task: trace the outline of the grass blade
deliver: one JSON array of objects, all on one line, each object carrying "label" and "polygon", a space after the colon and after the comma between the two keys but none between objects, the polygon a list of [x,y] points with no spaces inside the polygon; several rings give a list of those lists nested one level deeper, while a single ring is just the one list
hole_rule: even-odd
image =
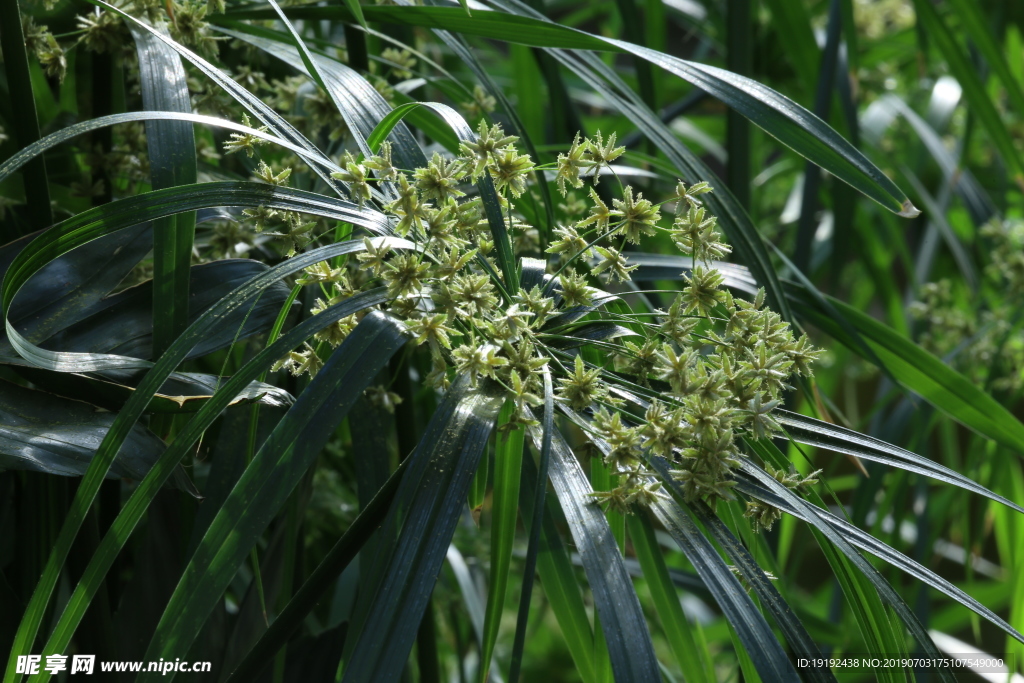
[{"label": "grass blade", "polygon": [[414,453],[410,457],[412,461],[396,495],[396,500],[383,526],[384,531],[402,526],[391,551],[382,549],[371,571],[383,577],[358,635],[351,659],[345,664],[342,681],[395,680],[404,666],[463,506],[477,461],[485,448],[501,405],[501,392],[489,384],[474,390],[464,376],[449,389]]},{"label": "grass blade", "polygon": [[[148,648],[146,658],[153,661],[185,656],[211,610],[258,539],[355,401],[406,339],[403,325],[376,311],[364,318],[326,363],[272,433],[229,495],[198,546],[164,612]],[[155,677],[142,675],[140,681]]]},{"label": "grass blade", "polygon": [[[152,317],[154,356],[159,356],[188,325],[189,307],[189,281],[196,216],[195,211],[181,213],[156,220],[153,225],[153,310],[161,313]],[[192,108],[185,72],[178,55],[150,33],[129,24],[135,42],[139,65],[139,81],[144,109],[190,113]],[[153,190],[197,183],[197,172],[195,145],[192,124],[187,122],[149,121],[146,126],[151,182]]]},{"label": "grass blade", "polygon": [[[843,519],[823,510],[818,514],[839,533],[852,544],[869,552],[966,607],[989,621],[1020,642],[1024,642],[1024,637],[1005,621],[978,601],[956,586],[857,527]],[[808,521],[805,513],[761,486],[747,484],[743,489],[756,497],[780,508],[804,521]]]},{"label": "grass blade", "polygon": [[[822,659],[823,657],[817,646],[800,621],[747,549],[705,503],[701,502],[691,507],[694,515],[719,545],[732,559],[743,575],[747,583],[758,596],[763,606],[767,608],[782,631],[791,649],[796,652],[809,655],[811,659]],[[809,680],[835,683],[836,679],[829,667],[811,666],[801,669],[802,675]]]},{"label": "grass blade", "polygon": [[364,546],[383,520],[392,501],[406,467],[407,459],[396,470],[362,510],[343,535],[335,544],[246,656],[228,676],[225,683],[255,680],[278,651],[284,646],[314,608],[324,593],[332,587],[335,581]]},{"label": "grass blade", "polygon": [[[154,365],[115,418],[80,483],[70,514],[66,517],[18,628],[5,683],[21,680],[21,676],[14,673],[14,653],[29,651],[39,629],[48,603],[72,544],[108,470],[129,431],[142,414],[151,398],[186,355],[216,323],[218,316],[227,315],[279,279],[323,259],[361,248],[354,243],[341,243],[302,254],[251,280],[207,311],[180,336]],[[82,243],[134,223],[127,216],[122,223],[87,225],[76,232],[73,218],[70,229],[62,230],[67,221],[49,230],[31,243],[15,260],[4,279],[3,287],[4,315],[9,335],[13,340],[15,333],[7,317],[13,297],[24,283],[45,264]],[[142,196],[151,198],[152,194],[181,194],[186,188],[171,188]],[[23,341],[19,353],[33,350],[38,354],[44,350]],[[358,224],[368,223],[358,212],[348,221]],[[80,362],[90,354],[62,354],[77,357]],[[81,239],[83,234],[92,236],[81,241],[69,238],[70,233]],[[156,466],[146,479],[156,479]],[[101,360],[95,369],[102,369],[104,364]],[[110,205],[96,208],[107,211]],[[169,477],[172,467],[163,475]]]},{"label": "grass blade", "polygon": [[[868,582],[878,594],[897,614],[924,652],[931,657],[941,656],[922,625],[900,596],[876,569],[869,563],[850,545],[848,541],[826,522],[819,507],[807,503],[762,470],[749,462],[741,462],[741,471],[747,474],[802,513],[807,521],[846,557],[856,571],[852,576],[856,579]],[[941,680],[950,682],[956,680],[949,671],[941,668],[938,672]],[[888,620],[884,618],[884,614],[876,612],[874,616],[887,630]],[[851,599],[851,604],[857,606],[865,604],[862,599]],[[888,652],[897,652],[890,641],[882,647],[890,648]],[[758,446],[755,442],[747,441],[756,451]]]},{"label": "grass blade", "polygon": [[[828,296],[829,302],[851,323],[893,376],[905,387],[919,394],[930,403],[966,426],[982,435],[1006,446],[1020,455],[1024,455],[1024,425],[1003,406],[963,376],[910,340],[897,334],[890,328],[851,306]],[[790,291],[802,315],[818,327],[856,352],[855,342],[841,329],[834,319],[809,300],[807,293],[802,288],[792,287]]]},{"label": "grass blade", "polygon": [[[585,683],[595,683],[596,677],[593,659],[594,637],[572,562],[554,521],[558,514],[557,503],[546,495],[547,482],[539,487],[539,474],[545,463],[542,450],[541,467],[535,466],[531,458],[524,459],[524,478],[521,490],[521,508],[532,538],[536,538],[535,565],[545,595],[555,616],[581,680]],[[521,599],[519,614],[517,618],[517,632],[509,680],[513,683],[518,680],[530,605]],[[524,573],[524,594],[532,593],[533,573]],[[539,500],[543,501],[544,507],[536,507]]]},{"label": "grass blade", "polygon": [[713,679],[707,675],[707,671],[713,670],[712,657],[706,646],[695,634],[682,609],[676,588],[673,584],[650,522],[644,514],[635,514],[627,517],[629,536],[650,590],[667,639],[686,681],[690,683],[712,683]]},{"label": "grass blade", "polygon": [[491,568],[482,639],[482,662],[480,667],[481,681],[485,681],[489,670],[504,607],[513,544],[515,536],[525,430],[514,422],[516,408],[514,402],[507,401],[499,413],[496,437],[491,539]]},{"label": "grass blade", "polygon": [[770,681],[799,681],[798,676],[764,618],[713,546],[699,531],[693,521],[674,501],[662,499],[652,507],[653,512],[691,562],[721,608],[762,677]]},{"label": "grass blade", "polygon": [[[525,14],[531,11],[521,3],[504,1],[497,3],[504,7],[515,7],[514,13],[477,10],[469,17],[454,8],[406,6],[363,8],[372,19],[453,31],[539,47],[588,50],[615,50],[633,54],[693,84],[720,99],[784,144],[888,209],[902,216],[913,217],[919,213],[897,186],[859,151],[816,116],[788,98],[755,81],[722,69],[684,60],[620,40],[598,37]],[[321,18],[335,16],[339,7],[294,10],[293,17]],[[260,9],[228,13],[231,17],[264,18],[266,13]]]},{"label": "grass blade", "polygon": [[780,410],[778,418],[790,438],[797,442],[830,450],[881,463],[920,474],[964,489],[998,502],[1019,512],[1024,513],[1023,507],[989,490],[965,476],[919,455],[864,434],[802,415]]},{"label": "grass blade", "polygon": [[[13,119],[14,131],[19,148],[24,148],[37,141],[40,136],[39,124],[36,111],[36,102],[33,92],[20,10],[17,2],[0,3],[0,43],[5,61],[4,68],[9,96],[23,108]],[[40,156],[31,163],[24,175],[24,186],[33,228],[40,229],[50,226],[53,222],[47,171],[44,158]],[[21,236],[13,233],[5,235],[5,241]]]},{"label": "grass blade", "polygon": [[[578,462],[559,432],[552,435],[550,478],[583,562],[607,644],[612,670],[616,680],[659,680],[660,672],[645,620],[612,531],[601,509],[589,500],[592,489]],[[541,445],[543,435],[534,429],[531,434],[536,445]]]},{"label": "grass blade", "polygon": [[161,487],[182,458],[229,403],[233,394],[247,383],[267,370],[277,359],[319,330],[342,318],[370,307],[385,300],[384,289],[377,289],[357,296],[336,305],[302,322],[259,353],[224,384],[221,390],[217,392],[183,428],[127,502],[107,533],[83,574],[47,644],[47,651],[63,652],[114,560]]}]

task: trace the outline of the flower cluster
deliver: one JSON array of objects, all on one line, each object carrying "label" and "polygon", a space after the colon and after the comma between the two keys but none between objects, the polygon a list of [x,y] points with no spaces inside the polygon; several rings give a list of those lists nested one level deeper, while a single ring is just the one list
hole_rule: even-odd
[{"label": "flower cluster", "polygon": [[[662,495],[645,463],[651,456],[669,459],[686,495],[694,500],[728,497],[742,438],[766,438],[779,428],[772,415],[793,374],[808,375],[817,351],[766,305],[763,290],[749,301],[731,296],[715,263],[730,252],[701,198],[712,190],[706,183],[678,184],[670,197],[657,205],[630,187],[590,189],[581,211],[570,189],[579,189],[624,152],[613,136],[575,141],[569,151],[548,167],[537,167],[499,126],[481,122],[475,140],[462,143],[457,157],[435,153],[424,167],[405,171],[395,168],[388,142],[370,159],[344,153],[334,177],[346,185],[351,201],[378,208],[390,216],[395,233],[415,245],[415,249],[393,249],[389,242],[362,237],[364,250],[346,261],[307,268],[298,284],[317,286],[323,294],[311,311],[314,315],[358,291],[385,286],[390,301],[383,307],[405,323],[414,345],[423,347],[433,361],[426,382],[442,390],[461,372],[475,385],[486,380],[501,384],[516,407],[516,422],[535,425],[534,410],[543,403],[542,369],[556,376],[556,400],[586,419],[589,436],[606,447],[604,459],[619,482],[612,490],[595,494],[602,503],[623,510]],[[535,170],[551,170],[566,198],[564,218],[542,252],[548,255],[547,270],[516,291],[503,277],[482,200],[471,184],[489,175],[498,191],[502,220],[516,237],[534,231],[516,206]],[[628,281],[637,265],[630,263],[628,246],[662,233],[692,258],[682,287],[665,310],[610,315],[602,305],[617,298],[606,289]],[[357,313],[317,334],[318,347],[308,344],[277,363],[296,374],[313,373],[321,366],[320,355],[341,344],[362,317]],[[314,238],[298,216],[295,230],[275,233],[287,241],[289,255]],[[257,176],[271,184],[288,183],[288,173],[261,166]],[[259,208],[248,213],[261,231],[276,212]],[[256,141],[236,134],[228,150],[250,152]],[[597,334],[591,338],[574,336],[585,325]],[[620,338],[623,321],[633,326],[629,336]],[[639,399],[626,402],[622,389]]]}]

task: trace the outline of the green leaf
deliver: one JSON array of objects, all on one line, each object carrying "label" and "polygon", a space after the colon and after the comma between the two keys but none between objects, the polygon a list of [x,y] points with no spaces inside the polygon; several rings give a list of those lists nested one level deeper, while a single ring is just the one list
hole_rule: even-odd
[{"label": "green leaf", "polygon": [[699,531],[693,521],[674,501],[662,499],[652,507],[653,512],[693,565],[721,608],[763,679],[771,681],[798,681],[799,677],[765,620],[723,560],[711,544]]},{"label": "green leaf", "polygon": [[626,521],[633,547],[652,595],[653,601],[667,639],[682,673],[687,683],[711,683],[715,680],[706,673],[713,668],[712,655],[694,632],[682,609],[679,596],[672,582],[653,529],[646,515],[637,513],[627,517]]},{"label": "green leaf", "polygon": [[[962,50],[954,34],[942,19],[933,5],[926,0],[913,0],[918,20],[944,57],[951,72],[963,88],[972,111],[976,115],[1019,185],[1024,189],[1024,161],[1016,147],[1014,141],[993,104],[978,73]],[[997,68],[996,64],[989,63],[991,67]],[[992,39],[983,37],[984,42]]]},{"label": "green leaf", "polygon": [[245,657],[229,675],[225,682],[248,681],[256,679],[273,656],[284,646],[314,608],[318,601],[366,544],[384,518],[397,490],[409,461],[405,460],[372,498],[312,573],[261,637],[249,650]]},{"label": "green leaf", "polygon": [[516,407],[514,402],[506,401],[499,414],[496,434],[495,463],[492,514],[490,575],[483,634],[482,663],[480,667],[481,680],[485,681],[490,665],[504,609],[504,605],[516,527],[525,430],[515,422]]},{"label": "green leaf", "polygon": [[[524,458],[524,476],[521,491],[521,507],[524,523],[528,526],[532,539],[536,538],[535,566],[545,595],[550,605],[581,680],[585,683],[592,683],[596,681],[593,659],[593,632],[573,566],[566,548],[554,521],[559,515],[556,501],[545,495],[547,484],[538,487],[538,475],[542,472],[545,461],[543,454],[538,468],[531,458]],[[517,651],[521,655],[527,624],[529,604],[521,600],[517,624],[517,639],[513,654],[512,674],[509,679],[510,683],[517,683],[520,659],[515,658]],[[524,595],[529,595],[533,584],[533,572],[524,572]],[[538,501],[544,502],[538,509]]]},{"label": "green leaf", "polygon": [[[653,513],[689,560],[713,597],[722,609],[753,662],[758,672],[767,680],[799,680],[795,670],[764,618],[708,539],[699,531],[690,514],[684,511],[685,499],[679,486],[670,473],[666,461],[650,457],[648,464],[654,469],[672,497],[659,497],[651,507]],[[562,411],[582,429],[589,426],[584,417],[563,406]],[[611,446],[598,438],[593,444],[604,453],[610,452]],[[643,407],[645,403],[633,396],[634,402]]]},{"label": "green leaf", "polygon": [[[758,467],[747,461],[741,461],[740,470],[786,502],[843,554],[855,570],[849,574],[850,578],[858,583],[863,580],[868,585],[866,590],[877,590],[878,596],[895,611],[926,656],[941,657],[924,628],[902,598],[871,564],[851,546],[845,536],[838,533],[824,518],[822,508],[806,502]],[[899,653],[903,648],[898,646],[897,636],[891,633],[890,625],[883,611],[873,610],[868,616],[875,635],[865,632],[865,638],[874,638],[877,653]],[[849,602],[856,610],[870,604],[863,596],[855,597],[849,593]],[[943,681],[955,681],[949,670],[941,669],[937,672]],[[839,565],[832,564],[842,582],[844,577]],[[751,447],[757,450],[757,442],[747,440]],[[775,448],[768,441],[766,448]],[[765,452],[759,449],[759,455]]]},{"label": "green leaf", "polygon": [[[858,150],[816,116],[788,98],[753,80],[718,68],[684,60],[624,41],[596,36],[524,14],[531,11],[524,5],[513,1],[496,3],[509,11],[505,12],[478,10],[471,17],[454,8],[405,6],[364,8],[369,19],[441,29],[539,47],[587,50],[620,51],[631,53],[697,86],[721,100],[799,154],[826,170],[891,211],[907,217],[917,216],[919,212],[893,182]],[[339,17],[336,7],[289,10],[293,16],[307,18]],[[265,18],[264,10],[243,10],[227,14],[233,18]]]},{"label": "green leaf", "polygon": [[[281,278],[320,260],[361,248],[351,242],[325,247],[296,257],[255,278],[210,309],[175,341],[153,367],[115,418],[82,479],[69,515],[65,519],[15,636],[12,653],[28,651],[37,634],[52,592],[78,531],[121,444],[153,395],[188,353],[216,323],[217,317],[229,314],[244,302]],[[175,187],[91,209],[50,229],[31,242],[15,259],[4,278],[2,290],[3,312],[9,338],[22,355],[30,354],[46,367],[63,371],[106,369],[112,367],[148,367],[148,362],[111,356],[46,352],[17,335],[8,317],[13,299],[26,282],[47,263],[82,244],[125,227],[180,210],[190,210],[186,197],[191,193],[201,196],[200,205],[225,188],[183,187]],[[349,216],[342,220],[373,229],[379,219],[347,202],[332,199],[331,203]],[[249,183],[242,183],[239,191],[231,191],[220,201],[209,205],[238,205]],[[5,683],[20,680],[11,658]],[[266,190],[260,188],[257,193],[267,200]],[[171,206],[153,207],[169,200]],[[146,216],[143,208],[149,208],[154,215]],[[390,238],[394,244],[405,242]],[[127,213],[119,210],[131,206]]]},{"label": "green leaf", "polygon": [[[1024,456],[1024,425],[1003,406],[963,376],[910,340],[897,334],[890,328],[858,310],[838,300],[828,297],[828,301],[850,322],[892,375],[906,388],[920,395],[930,403],[972,430],[1009,448]],[[794,286],[788,289],[802,316],[856,352],[857,346],[832,318],[811,301],[805,290]]]},{"label": "green leaf", "polygon": [[[18,147],[25,147],[35,142],[40,136],[39,124],[36,112],[36,100],[33,91],[21,14],[17,2],[0,4],[0,45],[5,58],[4,71],[6,78],[6,93],[12,102],[18,102],[20,110],[13,120],[15,137]],[[34,229],[42,229],[52,224],[53,218],[46,165],[44,159],[40,157],[34,161],[24,174],[25,192]],[[5,235],[9,238],[16,235]]]},{"label": "green leaf", "polygon": [[[228,22],[237,30],[219,29],[224,33],[255,46],[288,64],[303,73],[309,74],[309,61],[315,67],[360,150],[366,157],[380,149],[367,144],[367,140],[380,120],[388,115],[392,110],[387,101],[363,76],[353,69],[326,55],[310,51],[307,61],[303,59],[296,48],[286,43],[283,35],[272,30],[239,22]],[[392,158],[396,167],[409,169],[423,167],[427,161],[419,145],[406,125],[400,123],[390,131],[389,139],[392,143]]]},{"label": "green leaf", "polygon": [[[93,405],[67,399],[0,380],[0,470],[29,470],[65,476],[80,476],[85,472],[114,418],[114,414],[98,411]],[[107,478],[142,479],[166,447],[159,438],[141,425],[134,425],[126,440],[126,446],[112,463]]]},{"label": "green leaf", "polygon": [[[48,652],[63,652],[115,559],[164,482],[187,452],[230,402],[234,393],[265,371],[280,357],[319,330],[340,319],[387,300],[383,287],[353,297],[329,308],[297,325],[259,353],[232,377],[225,381],[223,388],[215,394],[183,428],[123,507],[84,572],[46,646]],[[333,245],[324,249],[332,255],[345,250]],[[188,344],[178,339],[168,352],[178,351],[175,346]],[[345,243],[349,251],[358,251],[356,243]],[[23,619],[22,628],[28,629]],[[299,260],[307,260],[304,254]]]},{"label": "green leaf", "polygon": [[[264,444],[242,476],[216,516],[196,550],[165,610],[147,651],[146,658],[153,661],[185,656],[211,610],[256,542],[355,401],[406,340],[404,326],[380,313],[374,312],[364,318],[317,374]],[[141,681],[155,677],[142,675]]]},{"label": "green leaf", "polygon": [[460,515],[475,467],[486,446],[502,402],[500,388],[486,383],[479,389],[472,389],[467,377],[463,376],[450,388],[434,413],[423,437],[414,452],[382,531],[401,528],[395,544],[379,553],[370,571],[383,577],[358,634],[351,658],[344,667],[342,681],[395,680],[403,668],[416,636],[416,632]]},{"label": "green leaf", "polygon": [[[159,355],[188,324],[189,304],[189,279],[196,219],[196,212],[185,212],[155,220],[153,228],[153,310],[161,313],[152,317],[154,355]],[[190,113],[192,109],[185,71],[177,54],[152,34],[128,24],[136,43],[139,66],[139,81],[144,109]],[[187,122],[151,121],[145,126],[152,188],[157,189],[197,183],[195,143],[192,125]]]},{"label": "green leaf", "polygon": [[777,418],[789,437],[797,442],[882,463],[908,471],[915,472],[964,489],[998,502],[1024,514],[1024,508],[1000,495],[994,493],[969,478],[924,457],[870,436],[829,423],[787,411],[778,410]]},{"label": "green leaf", "polygon": [[[364,29],[368,29],[368,28],[361,5],[359,0],[345,0],[345,5],[353,15],[358,22]],[[464,7],[466,0],[461,0]]]},{"label": "green leaf", "polygon": [[[853,545],[863,549],[905,572],[914,578],[949,597],[997,626],[1010,636],[1024,643],[1024,637],[1007,622],[977,600],[930,570],[845,520],[826,511],[816,513]],[[806,513],[761,486],[754,484],[740,484],[741,490],[780,508],[804,521],[808,521]]]},{"label": "green leaf", "polygon": [[[120,9],[100,0],[87,0],[93,4],[99,6],[123,18],[130,25],[134,25],[150,33],[191,63],[251,113],[275,135],[304,149],[306,154],[327,161],[327,157],[282,116],[271,107],[237,83],[228,75],[191,51]],[[326,184],[340,194],[345,185],[333,179],[320,166],[312,166],[314,170]]]},{"label": "green leaf", "polygon": [[329,159],[285,140],[272,134],[219,118],[188,113],[149,111],[141,111],[109,115],[77,123],[50,134],[19,151],[0,165],[0,183],[39,154],[80,135],[109,126],[136,121],[186,121],[224,128],[249,135],[272,142],[304,158],[308,163],[317,165],[326,171],[337,171],[341,168]]},{"label": "green leaf", "polygon": [[[590,500],[593,491],[577,460],[561,435],[556,431],[552,436],[552,453],[549,476],[583,563],[606,641],[613,674],[616,680],[654,681],[659,679],[660,672],[644,617],[611,528],[601,509]],[[531,435],[536,445],[541,445],[542,435],[534,428]]]},{"label": "green leaf", "polygon": [[[731,558],[744,577],[746,584],[752,588],[783,633],[792,651],[808,656],[813,660],[823,659],[823,655],[799,619],[793,613],[792,609],[772,583],[747,549],[703,501],[690,506],[690,511],[704,527],[715,541]],[[836,678],[828,666],[810,666],[801,669],[802,676],[810,681],[836,682]]]}]

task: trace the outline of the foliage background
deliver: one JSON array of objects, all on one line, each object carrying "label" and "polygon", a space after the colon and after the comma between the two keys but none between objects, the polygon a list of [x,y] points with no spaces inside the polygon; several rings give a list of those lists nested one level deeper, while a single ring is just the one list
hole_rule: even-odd
[{"label": "foliage background", "polygon": [[[264,102],[333,162],[370,135],[385,115],[371,91],[393,108],[412,101],[448,103],[475,128],[480,119],[501,123],[541,165],[569,149],[576,132],[619,136],[619,176],[651,196],[669,196],[679,178],[716,187],[714,209],[740,263],[768,288],[770,304],[825,349],[812,378],[786,396],[784,409],[822,421],[804,424],[803,437],[751,446],[757,459],[822,479],[806,499],[831,509],[931,572],[913,577],[887,562],[869,559],[945,652],[1013,653],[1020,671],[1022,645],[980,613],[987,607],[1018,632],[1024,624],[1024,529],[1017,511],[980,495],[984,490],[1024,505],[1021,309],[1024,286],[1024,6],[1008,1],[633,0],[446,6],[433,13],[411,7],[324,3],[283,9],[320,66],[312,71],[274,7],[189,1],[119,5],[221,68],[220,80],[110,9],[78,2],[2,3],[3,79],[0,84],[0,159],[11,160],[39,138],[98,117],[147,109],[198,113],[237,123]],[[266,144],[254,155],[226,153],[231,131],[218,126],[127,121],[77,136],[18,167],[0,166],[4,313],[35,347],[4,340],[0,403],[0,643],[41,653],[51,637],[103,659],[141,659],[148,653],[212,660],[221,679],[244,661],[267,680],[332,679],[360,636],[413,680],[479,680],[481,653],[493,651],[492,679],[510,677],[522,591],[532,584],[530,537],[541,580],[533,589],[522,655],[522,679],[595,681],[638,676],[615,650],[628,651],[634,632],[608,643],[595,606],[627,584],[597,592],[580,540],[550,490],[543,532],[530,536],[539,450],[527,439],[522,480],[501,468],[516,447],[487,436],[486,419],[465,443],[490,438],[465,504],[445,514],[453,535],[424,614],[368,635],[356,633],[373,548],[395,540],[359,526],[384,517],[370,499],[422,438],[430,446],[452,404],[422,383],[431,366],[383,323],[365,326],[365,351],[330,355],[331,385],[269,369],[296,341],[259,354],[282,332],[300,341],[317,288],[293,288],[300,257],[286,258],[289,248],[341,244],[366,217],[288,149]],[[682,534],[661,516],[601,514],[620,549],[666,680],[771,680],[795,675],[749,643],[768,636],[792,654],[801,642],[758,583],[728,611],[728,593],[742,593],[726,566],[744,564],[727,539],[739,540],[822,652],[914,653],[922,651],[863,571],[791,514],[766,533],[755,533],[738,502],[718,502],[713,514],[696,504],[684,513],[715,559],[678,545]],[[255,548],[212,557],[211,580],[189,584],[185,569],[236,481],[265,497],[220,531],[244,535]],[[799,112],[780,121],[750,87],[688,82],[708,73],[611,50],[599,35],[750,77],[819,116],[834,132]],[[260,175],[259,161],[293,170],[279,199],[286,209],[320,217],[275,228],[287,238],[275,239],[239,210],[266,202],[237,184]],[[657,293],[629,305],[668,308],[683,266],[637,253],[635,280]],[[427,151],[456,149],[460,134],[422,106],[405,113],[405,135]],[[189,373],[173,387],[135,367],[92,367],[87,358],[46,354],[38,350],[119,354]],[[563,215],[554,183],[518,205],[544,244]],[[594,489],[614,487],[580,431],[558,418]],[[208,618],[187,606],[150,642],[180,581],[212,610]],[[265,386],[232,407],[222,381],[250,363]],[[269,267],[290,273],[255,300],[231,291]],[[176,186],[220,181],[224,194],[192,205]],[[114,414],[129,441],[108,477],[88,463],[116,455]],[[231,304],[239,311],[193,334],[180,335],[206,311]],[[836,672],[839,680],[936,676],[925,671]],[[174,211],[120,202],[163,190]],[[181,451],[183,470],[165,456],[191,427],[201,439]],[[531,10],[589,36],[514,18]],[[157,460],[175,487],[139,483]],[[660,234],[643,251],[669,257],[678,250]],[[112,524],[128,540],[122,552],[102,540]],[[941,583],[977,600],[971,611],[938,587]],[[495,606],[487,602],[506,571],[509,591]],[[54,224],[62,229],[28,247],[30,233]],[[427,595],[434,577],[420,575],[407,584]],[[117,526],[118,513],[134,510],[139,527]],[[206,425],[189,427],[191,416],[209,404]],[[94,587],[85,602],[73,592],[80,581]],[[253,94],[230,96],[231,81]]]}]

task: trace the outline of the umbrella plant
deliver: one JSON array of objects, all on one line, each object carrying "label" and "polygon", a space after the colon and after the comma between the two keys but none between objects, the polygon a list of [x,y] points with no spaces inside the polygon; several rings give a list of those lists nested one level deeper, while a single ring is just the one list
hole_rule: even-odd
[{"label": "umbrella plant", "polygon": [[[1024,451],[1024,428],[1000,398],[1020,390],[1012,355],[993,340],[1018,330],[1014,305],[996,302],[981,324],[963,318],[948,280],[925,288],[911,310],[930,325],[921,343],[820,288],[821,243],[851,221],[838,213],[858,196],[885,220],[913,221],[920,213],[887,171],[900,157],[862,151],[855,111],[850,141],[827,124],[847,2],[831,2],[823,50],[794,38],[822,66],[815,112],[745,74],[743,0],[727,3],[727,70],[646,39],[627,1],[620,2],[622,41],[588,29],[587,19],[552,21],[541,2],[261,5],[92,1],[29,10],[5,1],[2,34],[7,93],[27,106],[2,114],[14,137],[0,169],[5,223],[0,456],[3,528],[31,550],[15,561],[0,554],[9,656],[4,681],[19,681],[18,656],[95,650],[103,659],[210,660],[222,680],[276,679],[438,680],[447,657],[462,678],[513,680],[555,671],[526,636],[553,632],[581,681],[719,680],[738,670],[749,680],[836,680],[822,654],[836,648],[882,656],[943,656],[925,611],[894,584],[894,567],[1019,642],[1019,610],[993,607],[842,505],[830,474],[846,465],[860,478],[865,511],[887,470],[993,502],[1004,537],[1022,509],[1012,494],[844,422],[814,373],[835,363],[834,347],[859,356],[889,394],[910,397],[890,409],[903,419],[961,424],[992,452]],[[793,259],[752,219],[749,121],[769,136],[773,154],[806,159]],[[727,179],[716,172],[707,135],[686,142],[656,105],[660,91],[692,86],[685,109],[709,95],[727,106]],[[856,636],[845,640],[801,600],[797,576],[785,573],[799,521],[831,577],[835,619],[847,604]],[[1019,236],[965,182],[956,187],[999,249],[991,276],[1019,286]],[[932,4],[914,3],[965,89],[972,67]],[[928,127],[903,101],[880,98],[862,116],[876,146],[897,116]],[[976,112],[1012,174],[1018,154],[992,103]],[[823,170],[836,181],[829,230],[812,223]],[[506,42],[512,73],[489,65],[467,39]],[[998,378],[980,366],[954,370],[965,336],[970,358],[998,357],[1012,369]],[[957,264],[971,266],[941,211],[930,217]],[[717,631],[678,600],[682,590],[721,618]],[[904,165],[901,172],[932,215],[937,201]],[[77,117],[39,122],[81,93]],[[998,78],[1016,78],[997,54],[985,54]],[[601,113],[584,116],[582,87]],[[838,86],[840,104],[853,106],[848,86]],[[648,30],[663,5],[646,8]],[[871,509],[878,521],[893,501]]]}]

